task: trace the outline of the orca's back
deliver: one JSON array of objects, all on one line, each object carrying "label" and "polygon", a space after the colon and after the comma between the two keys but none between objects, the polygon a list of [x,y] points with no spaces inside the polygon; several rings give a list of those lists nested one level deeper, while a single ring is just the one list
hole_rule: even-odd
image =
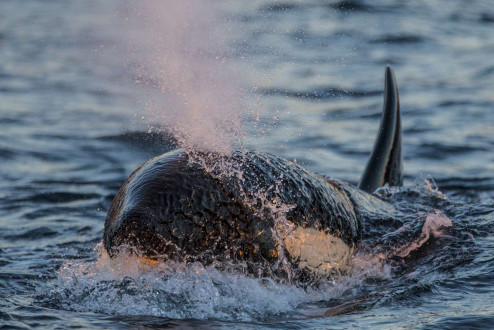
[{"label": "orca's back", "polygon": [[351,202],[339,185],[284,159],[272,155],[252,152],[236,152],[229,156],[223,156],[208,154],[198,155],[203,161],[195,161],[184,151],[180,149],[154,158],[143,165],[132,174],[117,194],[110,208],[105,225],[104,246],[112,256],[121,245],[130,245],[149,257],[185,260],[197,260],[208,263],[223,257],[236,260],[271,262],[277,260],[279,243],[276,239],[278,226],[286,224],[296,227],[310,227],[339,237],[346,243],[353,246],[359,238],[359,226]]}]

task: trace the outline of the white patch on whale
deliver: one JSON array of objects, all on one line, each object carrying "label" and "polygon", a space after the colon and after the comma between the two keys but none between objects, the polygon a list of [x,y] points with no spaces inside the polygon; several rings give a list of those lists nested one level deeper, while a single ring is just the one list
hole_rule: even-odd
[{"label": "white patch on whale", "polygon": [[352,258],[356,248],[345,243],[342,239],[325,232],[310,228],[297,227],[296,229],[284,238],[284,244],[293,262],[298,262],[299,268],[308,270],[319,275],[332,276],[346,273],[350,270],[352,263]]}]

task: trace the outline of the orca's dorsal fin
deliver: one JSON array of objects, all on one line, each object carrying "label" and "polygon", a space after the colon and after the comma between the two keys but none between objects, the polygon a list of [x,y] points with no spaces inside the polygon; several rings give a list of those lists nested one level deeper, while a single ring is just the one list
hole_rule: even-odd
[{"label": "orca's dorsal fin", "polygon": [[403,181],[403,171],[401,145],[401,121],[398,90],[393,69],[388,65],[385,70],[384,103],[380,126],[373,150],[359,184],[360,189],[370,193],[374,192],[377,188],[381,187],[387,183],[392,186],[401,186]]}]

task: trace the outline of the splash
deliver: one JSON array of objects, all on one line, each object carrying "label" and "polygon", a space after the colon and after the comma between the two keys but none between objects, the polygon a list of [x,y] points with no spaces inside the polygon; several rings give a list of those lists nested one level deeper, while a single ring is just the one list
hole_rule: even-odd
[{"label": "splash", "polygon": [[141,315],[157,316],[178,319],[190,318],[253,321],[281,315],[290,318],[302,317],[313,304],[337,298],[344,298],[348,289],[362,283],[365,277],[358,273],[344,278],[338,283],[329,280],[316,288],[306,289],[291,285],[281,284],[267,278],[254,278],[230,272],[221,271],[212,267],[205,267],[199,263],[188,264],[173,262],[151,262],[135,255],[121,254],[114,258],[109,258],[100,243],[96,249],[98,260],[90,262],[72,261],[64,264],[59,271],[57,281],[49,294],[51,301],[58,301],[62,309],[124,316]]},{"label": "splash", "polygon": [[424,189],[429,192],[433,195],[440,199],[447,199],[447,195],[446,197],[439,189],[436,183],[432,177],[428,177],[423,181],[425,182]]},{"label": "splash", "polygon": [[164,1],[146,1],[134,6],[129,15],[133,30],[129,50],[129,68],[134,70],[135,82],[152,88],[157,92],[146,96],[144,103],[150,115],[149,121],[160,123],[167,131],[171,131],[183,147],[190,150],[195,149],[225,153],[229,152],[242,135],[241,124],[242,109],[241,102],[242,93],[239,80],[232,63],[232,49],[227,45],[233,28],[210,1],[193,1],[185,0],[171,3]]},{"label": "splash", "polygon": [[[379,188],[376,192],[380,197],[392,203],[399,208],[403,208],[404,214],[403,220],[404,222],[401,227],[382,236],[382,240],[375,248],[375,256],[383,260],[389,259],[394,257],[405,258],[409,256],[412,252],[419,249],[433,237],[448,237],[446,233],[447,229],[453,226],[452,220],[440,210],[435,208],[430,208],[429,204],[447,201],[448,197],[441,192],[432,178],[429,177],[421,182],[423,179],[417,181],[415,185],[407,188],[401,187],[392,187],[386,186]],[[410,212],[409,206],[412,201],[410,198],[414,194],[418,201],[425,205],[414,205],[418,208],[412,214],[405,215]],[[407,197],[406,205],[401,205],[401,198]]]},{"label": "splash", "polygon": [[431,210],[426,217],[419,237],[411,242],[403,246],[398,248],[395,253],[398,257],[404,258],[408,256],[411,252],[420,248],[424,244],[432,237],[439,237],[444,235],[444,229],[452,226],[452,221],[445,215],[441,211],[437,210]]}]

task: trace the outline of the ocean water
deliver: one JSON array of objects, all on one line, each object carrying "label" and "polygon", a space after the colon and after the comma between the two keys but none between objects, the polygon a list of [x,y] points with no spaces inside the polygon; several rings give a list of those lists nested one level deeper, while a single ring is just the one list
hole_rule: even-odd
[{"label": "ocean water", "polygon": [[[494,28],[494,8],[490,1],[302,1],[196,2],[79,1],[2,0],[0,6],[0,326],[7,328],[150,328],[191,327],[260,328],[494,328]],[[383,256],[377,242],[387,234],[371,228],[362,252],[356,255],[353,274],[309,288],[193,264],[148,264],[126,255],[110,261],[101,247],[104,220],[113,197],[129,174],[147,159],[178,146],[212,149],[222,152],[241,147],[275,154],[296,162],[314,172],[357,184],[369,156],[380,120],[384,66],[392,64],[397,76],[402,114],[405,187],[380,189],[379,196],[407,215],[401,230],[419,233],[417,240],[384,240],[396,254]]]}]

